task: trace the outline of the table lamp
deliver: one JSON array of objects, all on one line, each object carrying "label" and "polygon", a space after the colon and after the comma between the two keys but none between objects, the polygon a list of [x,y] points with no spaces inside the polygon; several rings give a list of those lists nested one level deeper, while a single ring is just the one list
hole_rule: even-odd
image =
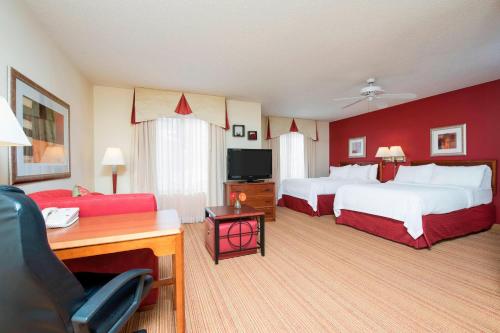
[{"label": "table lamp", "polygon": [[14,113],[10,107],[8,103],[4,97],[0,96],[0,146],[4,146],[8,147],[13,146],[32,146],[29,140],[25,134]]},{"label": "table lamp", "polygon": [[14,113],[7,102],[4,97],[0,96],[0,146],[32,146],[29,140],[26,136]]},{"label": "table lamp", "polygon": [[117,182],[117,172],[118,166],[125,165],[124,157],[122,152],[120,148],[110,147],[106,149],[104,156],[102,160],[102,165],[108,166],[108,165],[112,167],[112,176],[113,190],[113,194],[116,194]]}]

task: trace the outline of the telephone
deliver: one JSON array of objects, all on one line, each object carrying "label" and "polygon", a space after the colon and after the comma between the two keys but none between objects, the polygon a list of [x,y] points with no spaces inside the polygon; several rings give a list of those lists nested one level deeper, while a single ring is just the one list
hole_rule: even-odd
[{"label": "telephone", "polygon": [[79,217],[79,208],[63,208],[49,207],[42,210],[42,214],[44,218],[45,222],[47,228],[58,228],[67,227],[71,225],[77,221]]}]

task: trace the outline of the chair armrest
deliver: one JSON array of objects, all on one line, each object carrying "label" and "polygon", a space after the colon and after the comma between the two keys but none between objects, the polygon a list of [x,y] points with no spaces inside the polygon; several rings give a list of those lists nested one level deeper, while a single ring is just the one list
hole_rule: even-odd
[{"label": "chair armrest", "polygon": [[[100,289],[93,295],[75,312],[71,318],[75,332],[86,332],[86,329],[81,330],[82,326],[85,327],[102,306],[121,288],[127,283],[140,276],[140,278],[132,304],[123,316],[127,316],[129,312],[133,312],[138,307],[143,290],[145,276],[153,272],[149,269],[134,269],[123,273],[115,277]],[[122,317],[119,321],[124,321]]]}]

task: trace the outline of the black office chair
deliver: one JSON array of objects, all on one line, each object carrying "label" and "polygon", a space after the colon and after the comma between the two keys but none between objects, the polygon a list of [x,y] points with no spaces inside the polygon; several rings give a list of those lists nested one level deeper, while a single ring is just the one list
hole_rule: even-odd
[{"label": "black office chair", "polygon": [[73,275],[51,250],[48,243],[44,221],[38,206],[18,188],[10,186],[0,186],[0,331],[8,333],[47,332],[64,332],[85,333],[118,332],[137,309],[141,302],[151,288],[153,280],[150,269],[134,269],[119,275],[86,273]]}]

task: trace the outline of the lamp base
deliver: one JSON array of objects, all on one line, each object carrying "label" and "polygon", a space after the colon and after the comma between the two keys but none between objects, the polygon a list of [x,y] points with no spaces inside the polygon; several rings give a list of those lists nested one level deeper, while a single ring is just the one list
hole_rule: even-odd
[{"label": "lamp base", "polygon": [[113,171],[112,178],[113,194],[116,194],[117,188],[117,174],[118,173],[114,172]]}]

